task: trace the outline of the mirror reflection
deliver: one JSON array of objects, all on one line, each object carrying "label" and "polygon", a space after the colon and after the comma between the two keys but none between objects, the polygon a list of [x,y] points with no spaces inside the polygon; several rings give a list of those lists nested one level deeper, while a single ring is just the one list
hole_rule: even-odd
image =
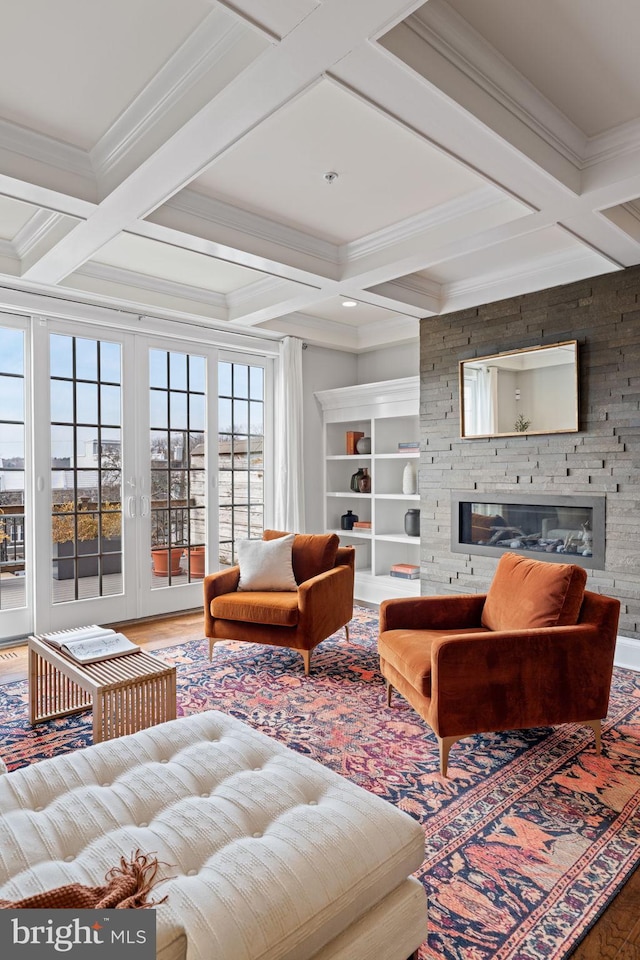
[{"label": "mirror reflection", "polygon": [[553,345],[510,352],[460,362],[461,436],[465,438],[572,432],[578,431],[578,386],[577,341],[569,341]]}]

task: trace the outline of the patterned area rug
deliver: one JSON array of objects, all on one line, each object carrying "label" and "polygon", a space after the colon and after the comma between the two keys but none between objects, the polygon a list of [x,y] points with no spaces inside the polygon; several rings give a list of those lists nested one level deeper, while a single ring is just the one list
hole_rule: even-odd
[{"label": "patterned area rug", "polygon": [[[217,644],[210,665],[206,641],[193,641],[157,653],[178,666],[178,712],[184,715],[211,708],[227,712],[399,806],[425,825],[426,857],[419,875],[428,892],[430,933],[420,955],[423,960],[562,960],[569,955],[640,861],[640,674],[616,669],[609,714],[604,729],[602,757],[596,756],[590,729],[570,726],[476,736],[457,743],[451,750],[448,781],[439,776],[437,742],[411,708],[398,695],[388,710],[376,655],[377,615],[359,607],[351,624],[348,644],[343,631],[323,643],[312,656],[312,677],[305,678],[299,653],[237,643]],[[26,681],[0,686],[0,753],[10,769],[90,743],[91,731],[88,715],[65,718],[32,729],[28,722]]]}]

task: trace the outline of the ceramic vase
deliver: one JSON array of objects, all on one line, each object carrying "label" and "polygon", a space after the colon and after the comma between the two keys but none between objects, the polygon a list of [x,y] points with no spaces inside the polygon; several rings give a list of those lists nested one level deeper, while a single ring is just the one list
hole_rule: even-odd
[{"label": "ceramic vase", "polygon": [[360,493],[371,493],[371,478],[368,472],[368,468],[364,467],[362,470],[362,475],[358,481],[358,488]]},{"label": "ceramic vase", "polygon": [[417,493],[417,473],[415,463],[408,460],[404,468],[402,480],[402,493],[408,495],[413,495]]},{"label": "ceramic vase", "polygon": [[342,515],[341,520],[341,529],[346,530],[353,530],[353,524],[358,520],[358,516],[354,514],[351,510],[347,510],[346,514]]},{"label": "ceramic vase", "polygon": [[419,537],[420,535],[420,510],[416,508],[409,508],[405,514],[404,522],[405,532],[408,536]]}]

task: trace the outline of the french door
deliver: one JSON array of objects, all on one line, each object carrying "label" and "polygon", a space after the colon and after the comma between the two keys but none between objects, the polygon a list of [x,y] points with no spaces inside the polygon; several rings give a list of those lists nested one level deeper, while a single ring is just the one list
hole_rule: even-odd
[{"label": "french door", "polygon": [[48,384],[48,416],[39,420],[35,433],[36,521],[36,621],[38,631],[91,622],[103,623],[200,606],[208,546],[217,540],[215,493],[212,497],[208,431],[215,422],[216,350],[87,327],[53,322],[37,332],[34,357],[37,382]]}]

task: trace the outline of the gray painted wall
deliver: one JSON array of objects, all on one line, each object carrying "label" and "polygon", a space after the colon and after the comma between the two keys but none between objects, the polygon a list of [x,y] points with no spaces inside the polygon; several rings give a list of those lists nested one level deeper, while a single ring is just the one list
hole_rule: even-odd
[{"label": "gray painted wall", "polygon": [[[589,570],[587,588],[621,599],[620,635],[640,638],[640,267],[631,269],[422,321],[420,354],[422,455],[420,468],[422,593],[484,593],[491,580],[498,559],[454,553],[450,549],[450,490],[560,493],[606,494],[606,554],[604,570]],[[573,339],[579,342],[580,388],[580,429],[578,433],[486,439],[459,439],[458,360]]]}]

